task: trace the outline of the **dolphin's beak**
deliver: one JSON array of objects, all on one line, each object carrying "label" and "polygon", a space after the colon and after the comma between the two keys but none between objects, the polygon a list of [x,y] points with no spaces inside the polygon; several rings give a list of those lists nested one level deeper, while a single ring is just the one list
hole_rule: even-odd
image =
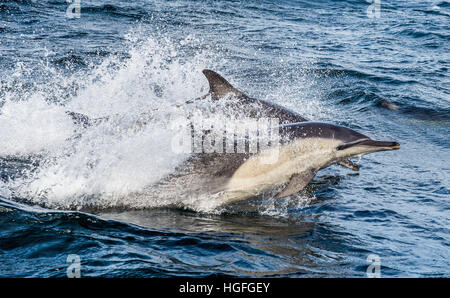
[{"label": "dolphin's beak", "polygon": [[365,139],[357,142],[351,143],[343,144],[337,147],[337,150],[342,150],[346,151],[347,156],[353,156],[371,153],[390,150],[396,150],[400,148],[400,144],[396,142],[382,141],[377,141],[369,139]]},{"label": "dolphin's beak", "polygon": [[362,146],[371,148],[371,152],[373,149],[374,153],[375,151],[394,150],[400,149],[400,145],[398,142],[380,141],[371,140],[369,139],[370,140],[365,140],[357,144],[358,146]]}]

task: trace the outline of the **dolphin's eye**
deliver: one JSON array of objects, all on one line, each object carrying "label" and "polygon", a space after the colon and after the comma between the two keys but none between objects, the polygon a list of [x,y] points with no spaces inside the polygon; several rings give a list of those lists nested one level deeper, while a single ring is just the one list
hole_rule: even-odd
[{"label": "dolphin's eye", "polygon": [[364,141],[369,140],[367,139],[362,139],[352,142],[342,144],[337,147],[337,150],[343,150],[349,148],[358,144]]}]

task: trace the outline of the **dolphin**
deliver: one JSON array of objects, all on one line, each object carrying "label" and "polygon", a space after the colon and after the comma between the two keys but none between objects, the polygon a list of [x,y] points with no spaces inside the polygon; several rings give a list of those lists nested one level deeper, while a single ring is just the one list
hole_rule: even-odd
[{"label": "dolphin", "polygon": [[[162,195],[168,197],[196,197],[204,195],[212,196],[219,195],[222,205],[259,196],[269,191],[279,189],[274,198],[280,198],[293,195],[304,189],[314,177],[318,171],[333,164],[340,164],[356,171],[360,168],[348,159],[376,152],[400,149],[399,143],[392,141],[376,141],[365,135],[346,127],[320,122],[311,122],[294,112],[281,106],[265,101],[252,98],[235,88],[231,84],[218,74],[210,70],[203,70],[211,88],[208,94],[186,103],[191,103],[197,100],[205,100],[209,95],[212,101],[226,100],[225,105],[232,110],[239,110],[244,117],[254,118],[267,117],[279,119],[281,125],[271,128],[277,131],[280,137],[278,145],[256,153],[197,153],[188,158],[178,169],[150,187],[150,192],[156,195]],[[263,160],[275,150],[278,157],[275,162],[265,164]]]},{"label": "dolphin", "polygon": [[[271,191],[276,191],[275,198],[281,198],[293,195],[304,189],[320,170],[334,164],[338,164],[356,171],[360,168],[349,159],[376,152],[400,149],[399,143],[392,141],[376,141],[365,135],[346,127],[320,122],[312,122],[295,112],[274,103],[250,97],[234,87],[225,79],[214,71],[206,69],[202,71],[208,81],[210,90],[206,95],[186,102],[190,105],[198,100],[209,100],[220,103],[225,110],[239,113],[239,117],[256,118],[277,118],[280,125],[270,128],[279,134],[279,141],[277,145],[254,153],[194,153],[171,173],[145,189],[143,193],[133,194],[139,196],[157,197],[164,199],[207,196],[208,197],[218,197],[222,205],[256,197]],[[81,114],[68,112],[75,122],[88,126],[107,120],[107,118],[92,120]],[[277,156],[276,161],[271,163],[262,162],[268,156],[275,152]],[[149,123],[145,120],[136,124],[140,126]],[[142,119],[148,114],[144,113]]]}]

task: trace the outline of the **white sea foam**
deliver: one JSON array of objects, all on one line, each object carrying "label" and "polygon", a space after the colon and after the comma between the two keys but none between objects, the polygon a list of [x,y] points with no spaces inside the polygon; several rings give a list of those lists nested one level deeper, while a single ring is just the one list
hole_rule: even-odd
[{"label": "white sea foam", "polygon": [[36,95],[25,101],[6,101],[2,109],[0,116],[0,138],[2,141],[0,148],[0,156],[35,154],[45,150],[54,150],[65,142],[66,139],[72,135],[75,129],[72,122],[65,114],[62,107],[46,103],[42,96]]}]

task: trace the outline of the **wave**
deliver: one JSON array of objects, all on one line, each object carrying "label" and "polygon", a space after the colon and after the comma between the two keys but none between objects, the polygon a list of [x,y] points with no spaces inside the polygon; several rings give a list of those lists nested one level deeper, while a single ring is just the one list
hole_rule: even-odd
[{"label": "wave", "polygon": [[428,31],[421,30],[408,28],[401,31],[396,34],[401,35],[409,36],[415,38],[437,37],[443,40],[448,41],[450,35],[443,33]]},{"label": "wave", "polygon": [[[125,61],[120,57],[111,56],[88,72],[76,72],[67,76],[45,63],[47,71],[52,74],[46,76],[49,81],[27,86],[18,82],[25,81],[30,74],[21,67],[13,81],[7,83],[12,87],[2,89],[3,105],[0,112],[0,137],[3,141],[0,156],[17,156],[38,155],[42,156],[39,166],[21,179],[10,179],[5,187],[13,190],[18,197],[30,199],[35,203],[60,208],[80,208],[98,199],[99,204],[114,205],[118,198],[139,190],[168,172],[179,162],[179,157],[172,154],[170,148],[171,133],[167,129],[166,112],[155,114],[161,123],[136,134],[132,133],[121,134],[115,131],[118,126],[125,126],[143,112],[154,109],[163,111],[177,111],[174,106],[179,101],[197,97],[201,72],[206,61],[201,53],[186,62],[176,55],[176,46],[169,41],[162,43],[152,38],[143,38],[138,42],[139,37],[129,34],[130,58]],[[83,131],[83,136],[65,111],[79,111],[95,118],[105,115],[120,115],[119,122],[109,123]],[[77,82],[74,90],[70,80]]]},{"label": "wave", "polygon": [[[174,170],[188,156],[174,152],[171,148],[174,131],[170,129],[172,119],[184,116],[185,110],[178,104],[205,94],[208,87],[201,70],[208,67],[214,67],[214,53],[201,51],[192,53],[187,57],[180,44],[164,38],[141,36],[139,32],[132,32],[126,36],[128,43],[128,58],[111,55],[100,64],[87,71],[64,72],[58,71],[45,61],[46,80],[39,85],[35,79],[31,85],[21,84],[29,78],[35,78],[36,74],[20,65],[15,79],[5,84],[8,88],[2,89],[3,105],[0,111],[0,139],[4,140],[0,149],[0,156],[6,164],[0,189],[17,200],[54,209],[75,210],[139,209],[163,207],[187,208],[203,212],[222,212],[211,197],[193,198],[166,198],[147,195],[142,191]],[[93,119],[114,115],[98,125],[87,127],[76,126],[67,111],[82,113]],[[151,120],[149,125],[138,131],[130,129],[130,125],[138,120],[144,112]],[[198,41],[189,35],[182,44],[189,46]],[[59,64],[74,63],[74,55],[55,63]],[[299,198],[297,206],[301,206],[311,198]],[[266,213],[273,209],[273,202],[266,202]],[[24,159],[25,163],[13,163],[14,159]],[[6,171],[12,166],[16,171]]]}]

